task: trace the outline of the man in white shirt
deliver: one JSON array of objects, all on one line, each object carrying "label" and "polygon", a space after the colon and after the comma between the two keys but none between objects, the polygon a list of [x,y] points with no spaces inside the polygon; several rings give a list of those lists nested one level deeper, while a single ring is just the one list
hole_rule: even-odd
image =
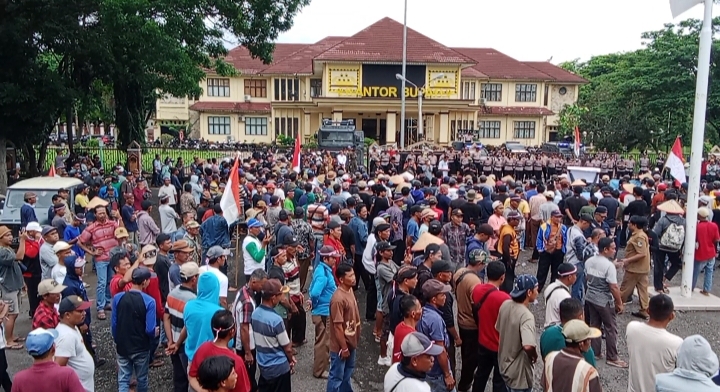
[{"label": "man in white shirt", "polygon": [[84,302],[80,297],[72,295],[65,298],[61,301],[59,308],[60,322],[56,328],[58,336],[55,340],[55,362],[62,366],[67,366],[71,368],[76,372],[85,392],[94,392],[95,388],[94,383],[94,377],[95,365],[92,357],[84,345],[81,333],[77,326],[81,328],[88,328],[83,322],[87,311],[90,307],[90,302]]},{"label": "man in white shirt", "polygon": [[57,282],[58,284],[62,284],[67,274],[67,269],[64,263],[64,258],[69,255],[70,255],[72,247],[67,242],[61,241],[57,241],[53,247],[53,251],[58,259],[58,263],[52,268],[51,273],[51,278]]},{"label": "man in white shirt", "polygon": [[577,269],[574,265],[567,263],[563,263],[558,266],[558,278],[544,289],[544,296],[546,303],[545,328],[551,325],[558,324],[561,322],[559,310],[560,304],[564,299],[571,298],[571,289],[577,278]]},{"label": "man in white shirt", "polygon": [[336,157],[337,159],[338,165],[342,166],[344,169],[347,163],[347,157],[342,150]]},{"label": "man in white shirt", "polygon": [[175,233],[178,229],[176,220],[181,219],[177,213],[169,203],[171,197],[164,195],[160,200],[160,205],[158,211],[160,216],[161,222],[161,229],[163,233],[167,234],[171,234]]},{"label": "man in white shirt", "polygon": [[675,317],[673,300],[665,294],[657,294],[650,299],[648,311],[650,318],[648,322],[632,321],[628,324],[626,332],[629,360],[628,392],[652,392],[656,391],[655,376],[661,373],[669,373],[675,370],[678,350],[684,339],[667,331],[667,326]]},{"label": "man in white shirt", "polygon": [[177,190],[176,190],[175,186],[171,184],[171,179],[169,175],[163,177],[163,185],[159,188],[158,193],[158,198],[161,199],[165,196],[169,196],[169,205],[173,207],[175,206],[178,200]]},{"label": "man in white shirt", "polygon": [[228,277],[219,270],[226,262],[226,258],[230,255],[230,251],[218,246],[213,246],[207,250],[207,264],[200,267],[200,275],[207,272],[214,274],[218,278],[220,285],[220,304],[223,308],[227,308],[227,301],[229,282]]},{"label": "man in white shirt", "polygon": [[49,226],[43,226],[41,234],[44,240],[39,250],[40,262],[42,273],[42,279],[47,279],[51,278],[51,270],[58,262],[58,258],[53,250],[53,245],[59,241],[59,236],[58,231],[55,227]]},{"label": "man in white shirt", "polygon": [[427,337],[423,334],[418,332],[412,332],[403,339],[401,346],[401,351],[403,359],[399,363],[393,364],[387,372],[384,378],[384,392],[431,392],[431,387],[421,376],[431,370],[434,362],[432,358],[444,353],[444,348],[435,344]]}]

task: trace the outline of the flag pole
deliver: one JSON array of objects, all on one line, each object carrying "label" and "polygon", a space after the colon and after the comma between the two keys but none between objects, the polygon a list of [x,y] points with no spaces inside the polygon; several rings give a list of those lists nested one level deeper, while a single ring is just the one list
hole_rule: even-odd
[{"label": "flag pole", "polygon": [[694,258],[698,217],[698,207],[701,169],[705,127],[708,85],[709,79],[710,58],[712,43],[712,16],[713,0],[704,0],[704,17],[700,36],[697,73],[690,162],[690,169],[688,187],[686,219],[685,242],[683,255],[681,295],[687,298],[692,297],[692,281],[694,266]]}]

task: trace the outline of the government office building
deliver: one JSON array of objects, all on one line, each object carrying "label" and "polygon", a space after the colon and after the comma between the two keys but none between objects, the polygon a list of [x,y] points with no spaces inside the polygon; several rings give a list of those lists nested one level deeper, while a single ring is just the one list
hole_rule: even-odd
[{"label": "government office building", "polygon": [[[161,126],[182,126],[189,123],[188,137],[220,142],[272,143],[282,135],[300,139],[304,143],[312,142],[324,119],[339,121],[353,119],[357,128],[382,145],[400,142],[400,132],[404,132],[406,145],[425,140],[444,145],[461,140],[469,131],[485,145],[499,145],[507,141],[517,141],[530,146],[557,139],[558,115],[563,107],[576,102],[580,86],[588,81],[547,62],[525,62],[516,60],[496,50],[487,48],[450,48],[408,27],[406,78],[409,82],[403,92],[396,74],[401,74],[403,25],[390,18],[384,18],[350,37],[329,36],[314,44],[276,44],[272,64],[266,65],[251,56],[243,46],[232,49],[225,59],[238,70],[238,77],[227,77],[211,74],[202,82],[203,94],[195,100],[167,96],[157,101],[155,135]],[[425,86],[422,104],[423,128],[418,130],[418,87]],[[401,93],[406,97],[406,124],[401,124]]]}]

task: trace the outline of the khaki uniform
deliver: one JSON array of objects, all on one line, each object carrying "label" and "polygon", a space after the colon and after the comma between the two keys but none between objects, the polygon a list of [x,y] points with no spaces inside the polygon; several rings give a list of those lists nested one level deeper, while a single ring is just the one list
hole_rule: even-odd
[{"label": "khaki uniform", "polygon": [[641,230],[637,230],[632,234],[628,240],[625,251],[625,257],[630,258],[639,254],[644,255],[641,259],[625,266],[625,273],[620,288],[621,294],[621,298],[625,301],[631,298],[633,290],[637,288],[638,294],[640,301],[640,312],[647,315],[647,311],[649,302],[648,289],[649,280],[648,275],[650,271],[650,255],[649,240],[646,234]]}]

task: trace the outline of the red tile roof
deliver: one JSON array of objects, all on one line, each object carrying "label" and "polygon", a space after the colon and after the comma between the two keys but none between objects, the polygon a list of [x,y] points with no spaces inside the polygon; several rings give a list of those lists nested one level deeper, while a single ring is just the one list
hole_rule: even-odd
[{"label": "red tile roof", "polygon": [[489,79],[489,77],[481,72],[472,67],[466,67],[468,68],[463,68],[461,72],[461,77],[466,78],[488,79]]},{"label": "red tile roof", "polygon": [[510,57],[494,49],[488,48],[455,48],[453,49],[472,59],[476,64],[471,67],[493,79],[533,80],[538,81],[553,80],[550,76],[532,67]]},{"label": "red tile roof", "polygon": [[234,102],[223,102],[203,101],[201,102],[197,102],[190,106],[190,110],[201,112],[218,112],[241,113],[270,113],[271,109],[271,103]]},{"label": "red tile roof", "polygon": [[[354,35],[347,38],[318,56],[314,60],[327,60],[377,62],[402,62],[403,30],[403,24],[387,17],[371,25]],[[407,62],[423,64],[429,63],[462,64],[473,64],[472,60],[452,49],[439,43],[416,31],[408,28],[407,33]]]},{"label": "red tile roof", "polygon": [[[248,50],[244,46],[239,46],[229,51],[229,52],[225,59],[226,61],[232,64],[239,71],[243,74],[260,74],[272,65],[265,65],[259,58],[253,58]],[[275,46],[275,50],[273,53],[273,64],[276,64],[296,52],[310,45],[308,44],[298,44],[276,43]]]},{"label": "red tile roof", "polygon": [[555,113],[550,110],[546,108],[542,107],[506,107],[490,106],[486,106],[482,108],[479,113],[489,115],[503,115],[526,116],[541,116],[552,115]]},{"label": "red tile roof", "polygon": [[560,67],[559,67],[548,62],[525,62],[523,63],[531,67],[552,77],[554,81],[564,83],[588,83],[588,81],[581,77]]},{"label": "red tile roof", "polygon": [[317,56],[345,39],[347,37],[327,37],[317,43],[308,45],[271,65],[262,71],[263,74],[313,74],[313,59]]}]

